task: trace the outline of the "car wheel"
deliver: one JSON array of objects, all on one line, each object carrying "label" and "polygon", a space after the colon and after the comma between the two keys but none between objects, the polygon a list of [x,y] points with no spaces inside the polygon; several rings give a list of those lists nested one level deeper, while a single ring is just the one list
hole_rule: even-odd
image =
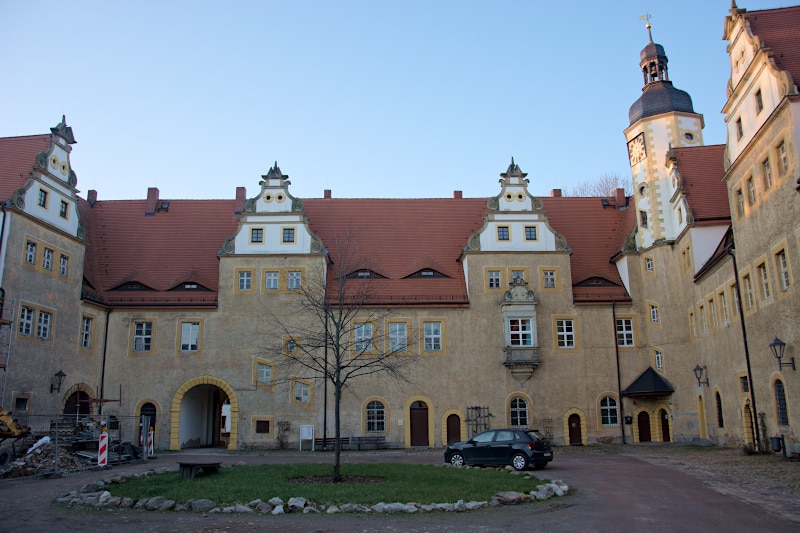
[{"label": "car wheel", "polygon": [[511,465],[515,470],[520,471],[525,470],[528,465],[528,459],[524,454],[520,453],[516,453],[511,459]]},{"label": "car wheel", "polygon": [[534,466],[535,469],[538,470],[544,469],[547,465],[549,463],[545,462],[541,462],[543,463],[535,463]]},{"label": "car wheel", "polygon": [[465,461],[463,456],[462,454],[458,452],[454,452],[450,457],[449,461],[452,466],[460,467],[465,465]]}]

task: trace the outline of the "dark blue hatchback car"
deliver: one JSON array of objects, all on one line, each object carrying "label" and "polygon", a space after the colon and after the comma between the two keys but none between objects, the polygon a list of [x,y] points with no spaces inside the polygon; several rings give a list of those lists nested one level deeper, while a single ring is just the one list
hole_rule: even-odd
[{"label": "dark blue hatchback car", "polygon": [[460,442],[449,445],[445,450],[444,461],[454,466],[473,465],[510,465],[517,470],[525,470],[531,465],[537,469],[544,468],[553,458],[553,451],[548,440],[532,430],[518,429],[496,429],[482,432],[465,442]]}]

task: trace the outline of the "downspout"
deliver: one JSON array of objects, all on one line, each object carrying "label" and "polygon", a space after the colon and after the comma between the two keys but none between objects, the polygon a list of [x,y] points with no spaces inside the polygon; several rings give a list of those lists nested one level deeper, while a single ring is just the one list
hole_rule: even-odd
[{"label": "downspout", "polygon": [[[106,315],[104,336],[103,345],[103,350],[101,370],[100,391],[100,400],[101,400],[105,397],[104,392],[104,386],[108,340],[109,324],[110,320],[109,317],[114,308],[113,304],[111,304]],[[102,414],[103,401],[98,402],[98,414]]]},{"label": "downspout", "polygon": [[755,397],[747,335],[740,287],[739,274],[737,262],[733,247],[729,244],[725,251],[730,255],[732,259],[735,278],[735,287],[738,305],[738,310],[741,321],[741,329],[746,363],[747,375],[749,385],[750,399],[752,406],[752,423],[754,427],[755,435],[755,447],[757,451],[761,451],[761,439],[759,425],[758,414]]},{"label": "downspout", "polygon": [[[3,248],[4,238],[6,217],[7,215],[5,203],[4,202],[0,208],[2,211],[2,221],[0,224],[0,257],[4,257],[4,246]],[[3,319],[3,314],[5,302],[5,292],[4,288],[0,287],[0,319]],[[0,405],[2,405],[2,398],[0,398]],[[5,264],[5,260],[3,258],[3,264]],[[2,277],[0,275],[0,280]]]},{"label": "downspout", "polygon": [[[616,339],[616,334],[614,336],[614,341],[616,361],[616,366],[618,383],[617,385],[620,409],[620,422],[622,441],[623,444],[627,444],[624,428],[625,424],[624,404],[621,392],[621,378],[619,345]],[[616,332],[616,312],[615,308],[616,304],[615,300],[612,300],[612,313],[613,327],[612,331]]]}]

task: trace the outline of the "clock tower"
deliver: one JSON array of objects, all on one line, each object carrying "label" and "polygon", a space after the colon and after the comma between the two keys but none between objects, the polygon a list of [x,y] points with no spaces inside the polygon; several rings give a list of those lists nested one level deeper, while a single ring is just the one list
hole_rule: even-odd
[{"label": "clock tower", "polygon": [[624,131],[634,187],[634,202],[637,212],[637,248],[648,248],[657,242],[676,239],[683,216],[679,207],[670,204],[675,190],[675,184],[667,161],[671,148],[702,145],[703,116],[694,112],[691,97],[687,92],[675,88],[669,78],[667,57],[663,46],[653,42],[650,22],[647,26],[649,41],[640,54],[640,66],[644,83],[642,94],[630,108],[629,113],[630,126]]}]

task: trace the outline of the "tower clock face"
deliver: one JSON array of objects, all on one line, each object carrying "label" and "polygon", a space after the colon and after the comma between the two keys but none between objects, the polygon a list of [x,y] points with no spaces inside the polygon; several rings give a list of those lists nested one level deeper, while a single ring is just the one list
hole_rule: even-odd
[{"label": "tower clock face", "polygon": [[646,156],[646,151],[644,133],[640,133],[628,143],[629,158],[631,166],[636,164],[643,160]]}]

